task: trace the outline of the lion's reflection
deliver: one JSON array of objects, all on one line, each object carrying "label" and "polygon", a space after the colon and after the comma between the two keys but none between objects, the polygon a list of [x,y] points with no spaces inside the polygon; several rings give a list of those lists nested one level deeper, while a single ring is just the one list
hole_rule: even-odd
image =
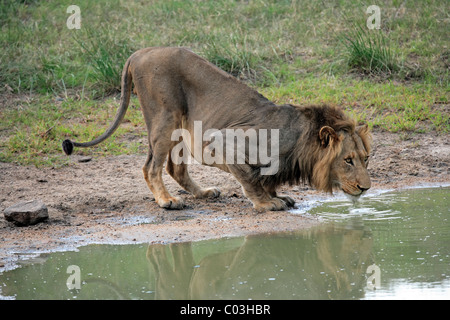
[{"label": "lion's reflection", "polygon": [[297,233],[251,236],[247,236],[241,245],[227,251],[206,256],[196,263],[194,257],[191,243],[170,244],[168,251],[164,245],[149,245],[147,252],[147,257],[155,271],[156,283],[156,299],[331,299],[361,298],[366,284],[366,269],[371,263],[372,241],[366,230],[345,230],[331,225]]}]

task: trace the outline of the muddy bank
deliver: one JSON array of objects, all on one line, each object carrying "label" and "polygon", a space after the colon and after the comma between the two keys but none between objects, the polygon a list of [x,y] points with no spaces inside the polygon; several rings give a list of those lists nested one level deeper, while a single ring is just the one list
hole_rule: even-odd
[{"label": "muddy bank", "polygon": [[[0,270],[11,267],[17,260],[32,254],[57,250],[67,250],[91,243],[115,243],[191,241],[230,236],[238,236],[265,232],[286,231],[309,227],[320,223],[315,217],[305,214],[294,214],[290,212],[268,212],[260,214],[253,210],[251,203],[245,198],[237,181],[230,175],[215,168],[196,165],[190,167],[191,176],[202,186],[218,186],[223,193],[218,199],[195,199],[180,188],[166,173],[163,178],[170,192],[183,198],[187,208],[177,211],[169,211],[159,208],[144,181],[141,169],[146,155],[130,155],[105,158],[95,158],[87,162],[78,162],[77,156],[72,156],[72,165],[60,169],[26,167],[8,163],[0,163]],[[412,135],[409,139],[400,139],[399,135],[383,132],[374,132],[374,145],[369,167],[374,189],[397,189],[409,186],[450,182],[450,152],[449,135],[423,134]],[[32,199],[40,199],[48,206],[49,218],[47,222],[27,227],[17,227],[4,219],[3,210],[15,203]],[[283,187],[280,191],[293,197],[301,210],[305,200],[329,197],[302,185],[295,187]]]}]

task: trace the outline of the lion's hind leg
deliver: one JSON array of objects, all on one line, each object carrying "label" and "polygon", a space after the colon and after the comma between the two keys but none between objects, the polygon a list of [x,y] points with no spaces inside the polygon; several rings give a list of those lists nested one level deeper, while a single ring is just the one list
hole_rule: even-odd
[{"label": "lion's hind leg", "polygon": [[184,205],[183,200],[179,197],[175,197],[170,194],[165,187],[164,183],[162,179],[162,170],[165,159],[167,157],[167,153],[153,153],[150,148],[147,160],[143,168],[143,174],[149,188],[153,194],[158,205],[163,208],[170,209],[182,209]]},{"label": "lion's hind leg", "polygon": [[168,162],[167,160],[166,170],[179,185],[184,189],[194,195],[195,198],[206,198],[210,197],[214,198],[220,196],[220,190],[215,187],[207,188],[203,188],[199,186],[196,182],[192,180],[191,176],[189,174],[186,163],[175,164],[172,160],[171,153],[169,153]]}]

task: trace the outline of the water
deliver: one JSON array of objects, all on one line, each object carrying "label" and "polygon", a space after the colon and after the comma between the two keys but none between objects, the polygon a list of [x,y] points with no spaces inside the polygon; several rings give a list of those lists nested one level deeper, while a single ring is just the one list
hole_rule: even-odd
[{"label": "water", "polygon": [[80,248],[78,252],[62,252],[43,255],[34,260],[24,261],[22,267],[0,274],[0,297],[16,299],[428,299],[450,299],[450,253],[449,188],[431,188],[388,193],[366,197],[356,206],[347,200],[329,202],[311,209],[310,214],[317,216],[325,222],[316,228],[294,232],[259,235],[236,238],[164,245],[91,245]]},{"label": "water", "polygon": [[311,214],[317,214],[323,219],[334,223],[351,230],[366,230],[370,233],[373,240],[371,253],[374,262],[380,269],[380,286],[374,290],[366,290],[363,299],[450,299],[450,188],[437,188],[435,189],[415,189],[399,193],[395,192],[371,197],[354,206],[345,201],[331,203],[311,210]]}]

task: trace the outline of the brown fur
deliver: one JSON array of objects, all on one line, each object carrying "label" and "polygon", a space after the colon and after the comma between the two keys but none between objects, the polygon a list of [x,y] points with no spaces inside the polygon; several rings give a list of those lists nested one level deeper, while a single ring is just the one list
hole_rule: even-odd
[{"label": "brown fur", "polygon": [[[340,108],[326,105],[314,106],[275,105],[257,92],[190,51],[182,48],[148,48],[137,51],[129,58],[124,68],[122,79],[122,93],[121,106],[114,122],[105,134],[90,142],[77,144],[65,139],[63,145],[64,151],[70,155],[74,146],[87,147],[99,143],[111,135],[120,123],[126,111],[133,81],[142,109],[149,134],[149,154],[143,169],[144,177],[158,204],[162,207],[176,209],[184,207],[182,200],[169,194],[162,181],[162,167],[167,158],[166,170],[183,188],[197,197],[215,197],[219,195],[218,188],[201,188],[190,177],[185,163],[175,165],[170,152],[179,142],[170,140],[173,130],[182,128],[193,134],[194,121],[202,121],[203,132],[209,129],[263,129],[278,129],[280,134],[279,145],[279,170],[273,175],[261,175],[262,163],[230,164],[226,163],[213,165],[232,174],[241,183],[244,192],[258,210],[279,210],[295,205],[291,197],[281,197],[276,194],[276,188],[284,183],[295,184],[306,182],[320,190],[331,192],[335,187],[357,197],[370,187],[366,158],[370,151],[370,135],[366,126],[356,128],[354,121],[345,116]],[[203,143],[203,148],[207,148],[208,144]]]}]

